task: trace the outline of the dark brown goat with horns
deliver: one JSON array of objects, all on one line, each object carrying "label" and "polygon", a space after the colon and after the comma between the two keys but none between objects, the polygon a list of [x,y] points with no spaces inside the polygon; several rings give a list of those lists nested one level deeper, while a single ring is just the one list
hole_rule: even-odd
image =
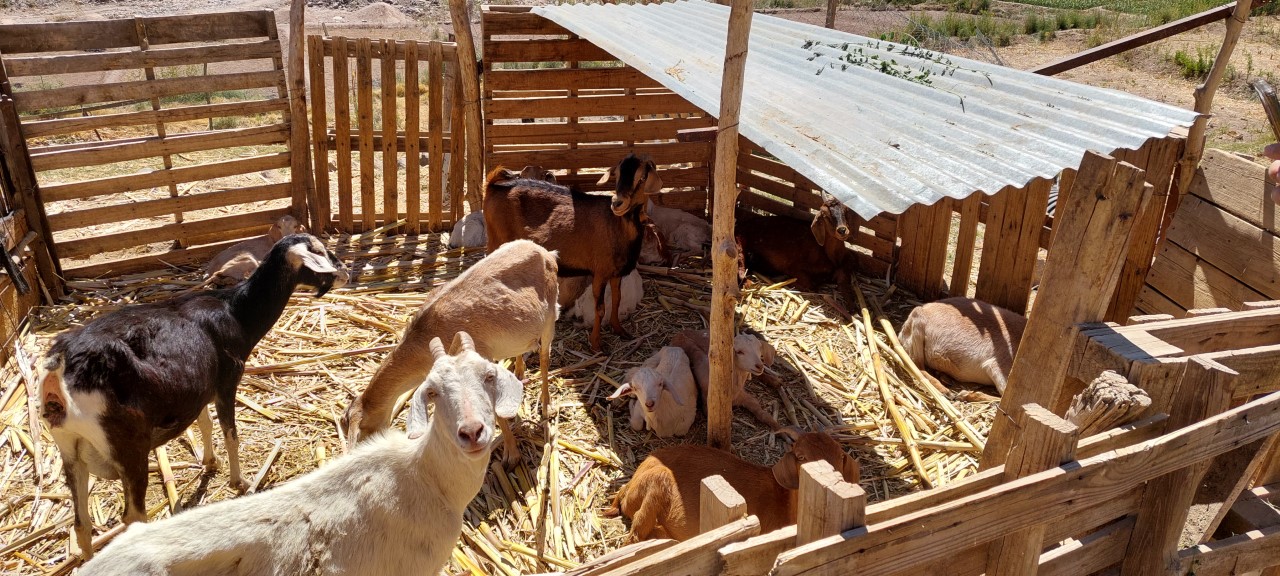
[{"label": "dark brown goat with horns", "polygon": [[617,183],[613,197],[581,193],[545,180],[523,178],[518,174],[499,167],[489,174],[484,201],[484,215],[490,253],[503,243],[518,239],[528,239],[558,253],[559,276],[591,276],[596,315],[590,338],[593,351],[601,351],[601,321],[604,316],[604,294],[607,281],[612,293],[610,321],[612,330],[623,339],[631,337],[621,326],[618,313],[621,293],[620,280],[635,268],[639,256],[645,225],[644,208],[650,194],[657,194],[663,188],[654,161],[630,154],[600,179],[600,185],[614,178]]}]

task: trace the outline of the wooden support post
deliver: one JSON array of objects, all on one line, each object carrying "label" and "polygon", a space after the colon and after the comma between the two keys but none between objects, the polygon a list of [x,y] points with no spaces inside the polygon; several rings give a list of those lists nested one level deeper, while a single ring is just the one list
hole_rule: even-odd
[{"label": "wooden support post", "polygon": [[[1004,467],[1003,481],[1008,482],[1056,467],[1074,459],[1080,431],[1077,427],[1036,404],[1028,404],[1023,406],[1018,418],[1018,444],[1014,446]],[[1046,525],[1040,524],[1003,537],[992,542],[987,549],[986,574],[993,576],[1004,575],[1035,575],[1043,547]]]},{"label": "wooden support post", "polygon": [[803,545],[826,537],[835,535],[866,523],[866,493],[859,485],[845,481],[841,473],[825,460],[818,460],[801,465],[797,498],[797,534],[796,545]]},{"label": "wooden support post", "polygon": [[720,475],[714,475],[703,479],[701,483],[699,505],[699,533],[705,533],[746,517],[747,513],[746,503],[742,496]]},{"label": "wooden support post", "polygon": [[[457,44],[456,50],[463,96],[462,101],[465,116],[466,160],[466,196],[470,211],[476,211],[481,209],[483,178],[486,165],[480,103],[479,72],[476,63],[476,55],[470,23],[470,15],[467,0],[449,0],[450,12]],[[454,125],[452,137],[456,138],[461,134],[460,127]]]},{"label": "wooden support post", "polygon": [[328,230],[332,213],[329,172],[329,151],[327,133],[328,120],[326,100],[326,87],[325,64],[323,49],[323,38],[318,36],[308,37],[308,53],[311,88],[311,117],[313,156],[312,172],[314,183],[315,201],[311,208],[312,229],[318,232]]},{"label": "wooden support post", "polygon": [[730,10],[719,112],[714,171],[714,207],[711,256],[713,265],[712,311],[710,321],[710,390],[707,400],[709,446],[729,450],[731,438],[732,402],[735,392],[732,385],[734,318],[738,296],[737,275],[737,251],[734,240],[734,224],[737,193],[736,180],[738,149],[738,124],[752,15],[752,0],[734,0]]},{"label": "wooden support post", "polygon": [[1273,435],[1270,439],[1256,441],[1216,457],[1208,467],[1206,474],[1197,491],[1191,509],[1199,513],[1190,516],[1179,542],[1192,541],[1204,544],[1210,540],[1237,500],[1256,476],[1256,472],[1274,447],[1279,445],[1280,435]]},{"label": "wooden support post", "polygon": [[1062,348],[1075,340],[1078,323],[1100,320],[1106,311],[1119,274],[1133,222],[1132,215],[1140,211],[1151,195],[1151,186],[1145,183],[1143,171],[1104,155],[1087,152],[1066,203],[1058,205],[1056,246],[1049,254],[1035,307],[1032,311],[1003,397],[983,454],[982,467],[988,469],[1003,464],[1016,436],[1014,426],[1023,405],[1036,402],[1056,413],[1065,413],[1068,396],[1059,402],[1071,357]]},{"label": "wooden support post", "polygon": [[[1204,461],[1194,465],[1173,471],[1148,482],[1138,509],[1135,524],[1121,571],[1122,576],[1166,574],[1168,569],[1177,559],[1179,541],[1198,482],[1209,461]],[[1176,387],[1174,403],[1166,429],[1175,430],[1186,427],[1227,410],[1231,400],[1230,388],[1236,373],[1222,365],[1195,356],[1185,362],[1185,369]]]},{"label": "wooden support post", "polygon": [[289,84],[290,120],[290,173],[293,190],[294,214],[301,221],[307,221],[312,230],[323,230],[326,218],[321,218],[321,212],[327,216],[328,208],[327,203],[322,206],[318,195],[311,170],[311,149],[308,142],[309,132],[308,127],[304,57],[306,51],[305,38],[305,12],[306,0],[291,0],[289,23],[289,41],[287,71]]},{"label": "wooden support post", "polygon": [[60,298],[63,294],[62,270],[55,251],[52,234],[49,228],[45,209],[31,165],[29,153],[21,131],[14,101],[10,95],[8,81],[0,63],[0,155],[3,159],[24,211],[29,229],[37,233],[37,238],[29,245],[35,256],[38,274],[53,298]]},{"label": "wooden support post", "polygon": [[1253,4],[1253,0],[1237,0],[1231,16],[1226,22],[1226,29],[1223,42],[1212,67],[1204,82],[1194,90],[1194,110],[1202,115],[1192,125],[1188,133],[1185,150],[1179,163],[1176,174],[1177,181],[1175,192],[1170,194],[1168,200],[1160,230],[1167,230],[1172,221],[1172,217],[1184,195],[1189,191],[1204,151],[1205,146],[1207,123],[1216,91],[1229,64],[1231,56],[1238,41],[1242,27],[1248,19]]},{"label": "wooden support post", "polygon": [[829,29],[835,29],[835,22],[839,1],[837,0],[827,0],[827,7],[825,27]]},{"label": "wooden support post", "polygon": [[1173,171],[1183,147],[1184,140],[1174,138],[1152,139],[1139,151],[1144,161],[1139,164],[1147,173],[1147,180],[1153,187],[1153,197],[1146,209],[1136,215],[1134,227],[1124,266],[1108,312],[1105,318],[1107,321],[1122,322],[1132,313],[1139,294],[1143,287],[1160,239],[1160,227],[1169,195]]}]

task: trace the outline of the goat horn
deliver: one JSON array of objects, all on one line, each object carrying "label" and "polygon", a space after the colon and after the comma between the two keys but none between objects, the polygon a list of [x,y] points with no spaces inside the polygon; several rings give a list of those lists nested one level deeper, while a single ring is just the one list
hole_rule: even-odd
[{"label": "goat horn", "polygon": [[447,352],[445,351],[443,343],[439,337],[433,337],[429,344],[432,353],[435,360],[438,361],[443,357],[447,356]]},{"label": "goat horn", "polygon": [[451,348],[453,355],[463,351],[475,351],[475,346],[472,338],[466,331],[459,331],[455,333]]}]

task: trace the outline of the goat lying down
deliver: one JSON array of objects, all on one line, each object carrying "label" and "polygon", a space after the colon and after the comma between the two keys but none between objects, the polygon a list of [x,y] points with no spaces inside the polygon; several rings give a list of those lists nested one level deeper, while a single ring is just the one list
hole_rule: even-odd
[{"label": "goat lying down", "polygon": [[[319,469],[271,490],[190,510],[153,524],[135,524],[82,569],[82,574],[133,576],[235,575],[343,575],[438,574],[459,538],[465,509],[481,488],[488,466],[495,419],[514,417],[522,396],[522,386],[512,373],[481,357],[466,332],[457,332],[449,354],[438,337],[429,343],[434,362],[429,376],[413,397],[408,418],[408,436],[395,430],[384,433]],[[426,404],[434,404],[434,415],[428,420]]]},{"label": "goat lying down", "polygon": [[651,429],[659,437],[684,436],[695,420],[698,394],[697,384],[691,371],[689,358],[681,348],[669,346],[661,349],[639,366],[628,371],[624,383],[608,398],[612,400],[625,395],[633,396],[630,402],[630,424],[633,430]]},{"label": "goat lying down", "polygon": [[305,228],[292,215],[284,215],[271,225],[266,235],[243,241],[226,248],[211,260],[204,268],[206,279],[204,284],[222,287],[232,286],[248,278],[258,267],[275,244],[286,236],[305,232]]},{"label": "goat lying down", "polygon": [[[783,427],[759,402],[757,398],[745,389],[745,385],[752,375],[763,377],[766,369],[774,364],[776,352],[772,345],[755,335],[743,333],[733,337],[735,360],[732,366],[732,382],[736,393],[733,400],[733,406],[741,406],[773,431],[781,433],[793,439],[797,434],[795,430]],[[709,360],[710,336],[707,331],[684,330],[672,338],[671,345],[683,349],[690,360],[693,374],[698,386],[705,406],[710,384],[710,364]],[[775,379],[771,384],[778,385]]]},{"label": "goat lying down", "polygon": [[994,386],[1001,396],[1005,389],[1009,373],[1026,325],[1026,319],[1015,312],[981,301],[965,297],[953,297],[921,305],[912,310],[901,329],[901,343],[917,367],[939,371],[958,381]]},{"label": "goat lying down", "polygon": [[191,292],[161,302],[130,305],[58,335],[42,362],[39,377],[42,415],[60,451],[75,510],[74,542],[85,558],[92,556],[88,492],[89,474],[122,481],[125,499],[124,520],[128,523],[146,520],[145,494],[148,481],[148,452],[181,434],[194,421],[198,421],[203,443],[203,463],[209,471],[217,467],[212,447],[212,425],[206,406],[213,401],[226,442],[232,486],[242,490],[246,485],[240,473],[234,399],[245,361],[258,341],[272,328],[299,283],[318,287],[317,296],[344,284],[349,276],[341,263],[313,236],[298,233],[280,240],[249,279],[233,288]]}]

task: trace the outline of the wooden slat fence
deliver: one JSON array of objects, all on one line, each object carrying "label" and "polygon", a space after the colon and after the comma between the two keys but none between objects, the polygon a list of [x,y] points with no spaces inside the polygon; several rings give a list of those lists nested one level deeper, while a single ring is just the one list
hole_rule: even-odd
[{"label": "wooden slat fence", "polygon": [[274,219],[289,212],[302,219],[306,209],[306,190],[288,175],[307,166],[288,152],[291,123],[282,54],[273,12],[262,11],[0,26],[0,81],[7,81],[38,183],[37,196],[44,207],[57,256],[67,277],[91,277],[203,260],[233,241],[262,234]]},{"label": "wooden slat fence", "polygon": [[463,106],[453,104],[461,101],[455,43],[310,36],[308,41],[312,114],[312,142],[321,226],[347,232],[366,231],[404,219],[404,231],[411,233],[446,230],[464,214],[465,157],[462,138],[454,138],[453,126],[461,134]]}]

